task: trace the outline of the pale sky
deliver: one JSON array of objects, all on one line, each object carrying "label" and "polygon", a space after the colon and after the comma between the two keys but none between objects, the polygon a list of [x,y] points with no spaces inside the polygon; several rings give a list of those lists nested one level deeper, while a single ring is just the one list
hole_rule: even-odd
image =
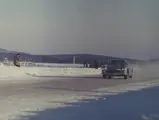
[{"label": "pale sky", "polygon": [[0,48],[4,48],[10,50],[14,50],[32,53],[33,54],[42,54],[85,53],[99,54],[123,57],[128,57],[132,58],[145,59],[155,57],[159,57],[159,12],[159,0],[0,0]]}]

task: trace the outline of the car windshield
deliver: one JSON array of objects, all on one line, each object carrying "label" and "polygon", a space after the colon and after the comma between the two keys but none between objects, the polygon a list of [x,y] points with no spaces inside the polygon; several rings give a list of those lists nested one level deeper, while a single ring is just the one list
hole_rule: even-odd
[{"label": "car windshield", "polygon": [[124,66],[125,62],[122,60],[111,60],[109,64],[112,65],[117,65]]}]

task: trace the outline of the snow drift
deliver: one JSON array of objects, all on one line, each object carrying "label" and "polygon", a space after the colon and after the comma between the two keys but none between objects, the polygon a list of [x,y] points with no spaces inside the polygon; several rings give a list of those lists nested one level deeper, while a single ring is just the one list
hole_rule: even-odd
[{"label": "snow drift", "polygon": [[2,64],[1,63],[0,70],[1,68],[0,73],[0,77],[19,77],[34,76],[34,77],[37,76],[75,76],[92,75],[100,75],[101,72],[100,69],[83,68],[66,68],[50,67],[24,67],[24,66],[19,68],[12,66],[6,66]]}]

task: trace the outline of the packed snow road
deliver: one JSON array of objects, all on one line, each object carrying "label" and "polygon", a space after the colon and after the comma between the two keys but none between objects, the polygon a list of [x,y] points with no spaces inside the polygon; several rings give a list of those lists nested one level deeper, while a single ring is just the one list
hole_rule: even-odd
[{"label": "packed snow road", "polygon": [[[128,83],[132,82],[133,81],[117,80],[106,80],[99,78],[70,78],[72,79],[66,78],[61,78],[63,79],[57,78],[52,78],[52,80],[40,81],[33,82],[29,83],[27,82],[14,82],[7,84],[6,83],[3,87],[1,83],[0,90],[0,106],[1,104],[0,111],[0,119],[2,120],[11,119],[18,119],[18,116],[25,116],[32,115],[32,111],[41,111],[45,109],[61,107],[64,107],[66,103],[88,98],[95,98],[99,96],[101,96],[103,91],[93,91],[93,89],[101,88],[119,85],[121,84]],[[114,89],[118,91],[116,88]]]},{"label": "packed snow road", "polygon": [[[106,80],[108,79],[103,79],[101,75],[80,77],[36,77],[29,80],[20,79],[8,80],[0,80],[0,116],[0,120],[11,120],[9,119],[18,120],[23,120],[25,115],[26,116],[34,116],[34,112],[42,111],[48,109],[55,109],[61,107],[65,107],[69,105],[68,102],[78,102],[79,100],[88,99],[97,99],[103,96],[112,94],[116,95],[122,92],[126,92],[132,90],[138,90],[144,88],[152,87],[157,86],[159,85],[159,75],[155,72],[158,68],[152,67],[154,68],[150,70],[150,66],[148,66],[149,69],[142,68],[136,72],[133,78],[134,79],[130,79],[126,80],[121,78],[119,79],[114,79]],[[46,118],[45,120],[51,120]],[[153,71],[154,69],[155,68],[155,71]]]}]

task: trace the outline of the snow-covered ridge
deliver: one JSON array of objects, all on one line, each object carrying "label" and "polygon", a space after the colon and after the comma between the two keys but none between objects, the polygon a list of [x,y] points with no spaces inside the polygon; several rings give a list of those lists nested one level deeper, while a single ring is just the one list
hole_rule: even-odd
[{"label": "snow-covered ridge", "polygon": [[[26,67],[28,66],[23,66],[19,68],[15,67],[16,66],[10,65],[11,66],[2,64],[0,66],[1,71],[0,69],[0,77],[29,77],[27,76],[31,77],[46,76],[75,76],[92,75],[98,75],[102,72],[101,71],[100,69],[82,68],[77,65],[77,66],[72,64],[72,66],[67,65],[62,64],[64,65],[55,64],[57,65],[52,64],[53,67],[46,67],[45,63],[44,65],[43,63],[43,67],[39,66],[34,66]],[[42,64],[41,62],[40,64]],[[59,67],[60,66],[62,67]]]},{"label": "snow-covered ridge", "polygon": [[[62,64],[54,63],[39,63],[35,62],[21,61],[20,64],[21,66],[28,67],[56,67],[71,68],[79,68],[83,67],[83,64],[64,64],[60,63]],[[13,63],[13,61],[9,61],[6,59],[5,58],[3,62],[0,63],[7,66],[14,66]]]}]

